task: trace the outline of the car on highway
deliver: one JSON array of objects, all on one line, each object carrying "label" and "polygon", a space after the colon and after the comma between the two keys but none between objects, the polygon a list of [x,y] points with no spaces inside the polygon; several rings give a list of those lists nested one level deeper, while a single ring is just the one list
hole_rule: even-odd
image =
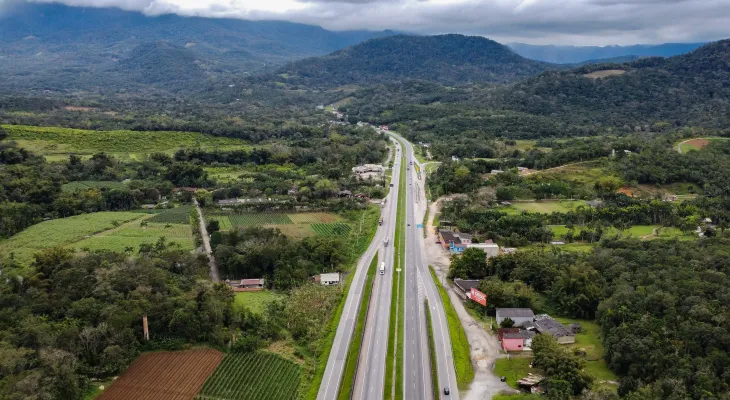
[{"label": "car on highway", "polygon": [[450,389],[447,387],[444,388],[444,393],[445,395],[449,395],[450,393]]},{"label": "car on highway", "polygon": [[383,246],[387,246],[389,241],[388,237],[387,236],[384,240],[383,244],[385,245]]}]

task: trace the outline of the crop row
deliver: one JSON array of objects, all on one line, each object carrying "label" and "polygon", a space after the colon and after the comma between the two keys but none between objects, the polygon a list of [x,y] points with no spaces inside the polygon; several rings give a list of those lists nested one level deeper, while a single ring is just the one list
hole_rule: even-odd
[{"label": "crop row", "polygon": [[235,214],[229,215],[230,222],[234,226],[257,226],[268,225],[291,224],[292,221],[287,214],[279,213],[252,213],[250,214]]},{"label": "crop row", "polygon": [[299,384],[300,367],[294,363],[274,354],[262,352],[241,354],[230,354],[226,356],[221,364],[212,376],[207,380],[196,399],[201,400],[213,399],[238,400],[290,400],[295,398]]},{"label": "crop row", "polygon": [[165,223],[188,224],[190,220],[189,214],[192,207],[188,205],[186,205],[162,211],[158,213],[148,221],[150,222]]},{"label": "crop row", "polygon": [[317,236],[334,237],[347,237],[351,229],[350,225],[343,223],[336,223],[332,224],[311,224],[312,228],[317,235]]}]

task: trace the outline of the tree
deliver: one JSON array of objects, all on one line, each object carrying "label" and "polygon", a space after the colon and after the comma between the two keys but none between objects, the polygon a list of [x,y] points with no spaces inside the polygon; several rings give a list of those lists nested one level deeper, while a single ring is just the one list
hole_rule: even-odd
[{"label": "tree", "polygon": [[210,219],[212,220],[209,220],[206,228],[209,233],[211,233],[216,232],[220,230],[220,221],[215,219]]},{"label": "tree", "polygon": [[504,318],[500,323],[500,327],[503,328],[511,328],[514,326],[515,322],[511,318],[507,317],[508,318]]},{"label": "tree", "polygon": [[585,361],[581,358],[562,348],[552,336],[548,334],[539,334],[532,339],[532,348],[534,356],[533,365],[542,369],[548,379],[548,387],[552,386],[557,392],[555,399],[567,399],[571,395],[579,395],[586,389],[590,388],[594,379],[590,374],[583,370],[585,366]]},{"label": "tree", "polygon": [[487,267],[486,256],[483,250],[475,248],[468,248],[459,256],[452,257],[451,267],[449,273],[449,278],[474,279],[484,279],[487,275]]}]

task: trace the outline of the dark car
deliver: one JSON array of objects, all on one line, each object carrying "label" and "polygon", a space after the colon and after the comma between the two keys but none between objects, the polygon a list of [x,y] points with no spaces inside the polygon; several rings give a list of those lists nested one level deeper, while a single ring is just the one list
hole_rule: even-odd
[{"label": "dark car", "polygon": [[450,389],[447,387],[444,388],[444,393],[445,395],[449,395],[450,393]]}]

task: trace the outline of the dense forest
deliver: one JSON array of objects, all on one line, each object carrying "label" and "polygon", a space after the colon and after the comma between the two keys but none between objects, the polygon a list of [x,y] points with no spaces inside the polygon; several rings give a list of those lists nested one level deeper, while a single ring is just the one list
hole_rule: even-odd
[{"label": "dense forest", "polygon": [[425,80],[448,84],[462,85],[474,82],[507,82],[533,75],[554,67],[549,64],[526,59],[514,53],[507,47],[486,38],[451,34],[436,36],[413,36],[399,35],[369,40],[365,42],[323,57],[316,57],[295,62],[278,70],[276,79],[295,88],[335,87],[354,84],[369,85],[407,80]]},{"label": "dense forest", "polygon": [[[482,279],[481,290],[490,294],[490,307],[531,307],[538,311],[551,311],[578,318],[596,318],[601,327],[608,365],[622,377],[618,391],[622,397],[632,399],[694,399],[723,398],[728,395],[728,369],[730,365],[730,351],[724,301],[728,294],[728,272],[725,261],[730,238],[724,236],[700,241],[669,241],[607,240],[591,253],[583,255],[537,250],[492,258],[486,264],[483,257],[462,256],[456,275],[460,277]],[[535,348],[535,363],[541,363],[537,356],[540,351]]]}]

